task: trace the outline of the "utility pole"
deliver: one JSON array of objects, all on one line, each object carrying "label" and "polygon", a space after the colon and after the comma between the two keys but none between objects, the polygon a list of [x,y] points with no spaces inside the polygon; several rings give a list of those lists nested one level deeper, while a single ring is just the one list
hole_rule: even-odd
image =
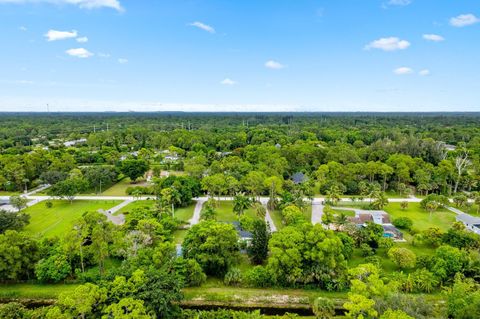
[{"label": "utility pole", "polygon": [[109,125],[110,124],[106,123],[107,127],[107,133],[109,130]]},{"label": "utility pole", "polygon": [[96,133],[96,126],[94,124],[94,133]]}]

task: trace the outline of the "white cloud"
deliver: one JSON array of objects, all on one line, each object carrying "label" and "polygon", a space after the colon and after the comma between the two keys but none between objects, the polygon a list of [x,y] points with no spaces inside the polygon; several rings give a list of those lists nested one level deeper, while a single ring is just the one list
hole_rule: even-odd
[{"label": "white cloud", "polygon": [[88,37],[87,37],[83,36],[85,37],[80,37],[75,40],[80,43],[84,43],[88,42]]},{"label": "white cloud", "polygon": [[63,40],[72,38],[76,38],[78,34],[76,30],[68,31],[49,30],[44,36],[47,38],[47,41],[52,41]]},{"label": "white cloud", "polygon": [[387,2],[387,5],[396,6],[406,6],[412,3],[412,1],[410,0],[391,0]]},{"label": "white cloud", "polygon": [[215,29],[213,27],[198,21],[196,22],[191,23],[188,25],[195,27],[213,34],[214,33],[216,33]]},{"label": "white cloud", "polygon": [[229,78],[226,78],[220,82],[223,85],[233,86],[233,85],[237,84],[237,82]]},{"label": "white cloud", "polygon": [[425,40],[430,41],[436,42],[440,42],[445,40],[445,38],[439,35],[433,34],[424,34],[423,37]]},{"label": "white cloud", "polygon": [[431,74],[430,70],[426,69],[424,69],[420,71],[419,74],[421,76],[427,76]]},{"label": "white cloud", "polygon": [[111,56],[111,55],[107,53],[103,53],[101,52],[97,54],[99,56],[97,57],[104,58],[110,58]]},{"label": "white cloud", "polygon": [[124,58],[119,58],[118,61],[120,64],[124,64],[128,63],[128,59]]},{"label": "white cloud", "polygon": [[270,60],[265,63],[265,67],[270,68],[268,69],[273,69],[277,70],[285,68],[285,66],[279,62],[272,60]]},{"label": "white cloud", "polygon": [[24,32],[28,30],[25,26],[20,26],[19,29],[20,31],[24,31]]},{"label": "white cloud", "polygon": [[413,73],[413,69],[412,69],[408,67],[400,67],[396,69],[393,72],[398,75],[405,75]]},{"label": "white cloud", "polygon": [[5,3],[21,4],[32,3],[46,3],[59,5],[64,4],[68,4],[75,5],[81,8],[86,9],[93,9],[105,7],[106,8],[111,8],[121,12],[125,11],[118,0],[0,0],[0,4]]},{"label": "white cloud", "polygon": [[450,24],[455,27],[462,27],[472,25],[480,22],[480,19],[475,16],[476,15],[470,14],[463,14],[456,17],[451,18],[450,20]]},{"label": "white cloud", "polygon": [[75,49],[70,49],[65,52],[68,54],[68,55],[80,58],[88,58],[94,55],[94,54],[83,48],[73,48]]},{"label": "white cloud", "polygon": [[383,38],[373,41],[365,47],[366,50],[375,49],[379,49],[385,51],[391,51],[402,50],[406,49],[410,46],[410,42],[406,41],[407,40],[402,40],[397,37],[389,37],[387,38]]}]

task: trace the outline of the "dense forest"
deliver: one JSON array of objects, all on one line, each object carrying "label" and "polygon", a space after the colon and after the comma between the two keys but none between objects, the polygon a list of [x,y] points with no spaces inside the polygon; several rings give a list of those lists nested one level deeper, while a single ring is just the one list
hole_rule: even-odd
[{"label": "dense forest", "polygon": [[[316,294],[307,303],[315,319],[342,316],[349,318],[480,318],[480,237],[455,218],[461,214],[476,218],[480,209],[480,113],[466,113],[125,113],[19,114],[5,113],[0,115],[0,195],[8,198],[15,211],[0,210],[0,290],[21,284],[64,286],[73,288],[59,294],[54,303],[31,309],[16,301],[0,305],[0,318],[262,318],[267,316],[257,311],[187,309],[185,301],[188,294],[213,287],[233,292],[237,289],[281,290],[285,294],[295,289]],[[387,212],[402,236],[397,242],[385,234],[385,228],[376,222],[354,223],[353,210]],[[32,222],[37,211],[41,222],[49,218],[64,220],[60,206],[79,216],[50,237],[46,235],[52,228]],[[119,222],[104,212],[117,204],[113,195],[130,206],[118,212],[125,218]],[[200,221],[195,222],[180,215],[201,203]],[[113,201],[109,207],[73,208],[81,201],[97,205],[96,199]],[[312,224],[315,199],[321,206],[321,221]],[[37,198],[27,192],[43,186]],[[125,185],[120,194],[104,192]],[[282,318],[294,318],[296,314],[281,314]],[[0,296],[6,302],[10,300],[7,293]],[[341,297],[339,302],[329,294]]]}]

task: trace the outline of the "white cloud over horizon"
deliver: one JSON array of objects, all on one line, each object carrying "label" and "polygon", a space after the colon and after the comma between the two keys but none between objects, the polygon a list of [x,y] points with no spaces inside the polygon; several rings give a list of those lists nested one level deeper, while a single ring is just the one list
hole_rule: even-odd
[{"label": "white cloud over horizon", "polygon": [[237,82],[229,78],[226,78],[220,82],[223,85],[232,86],[237,84]]},{"label": "white cloud over horizon", "polygon": [[409,67],[400,67],[392,71],[397,75],[406,75],[411,74],[415,71]]},{"label": "white cloud over horizon", "polygon": [[286,66],[277,61],[271,60],[270,60],[265,63],[265,67],[270,69],[277,70],[285,68]]},{"label": "white cloud over horizon", "polygon": [[424,69],[420,71],[419,74],[421,76],[427,76],[431,74],[430,70],[426,69]]},{"label": "white cloud over horizon", "polygon": [[191,23],[188,25],[191,26],[198,28],[202,30],[213,34],[216,33],[216,30],[211,26],[198,21]]},{"label": "white cloud over horizon", "polygon": [[445,38],[439,35],[435,34],[424,34],[422,38],[428,41],[436,42],[440,42],[445,41]]},{"label": "white cloud over horizon", "polygon": [[450,25],[454,26],[455,27],[463,27],[472,25],[480,22],[480,19],[473,14],[469,13],[470,14],[462,14],[458,16],[454,17],[450,19]]},{"label": "white cloud over horizon", "polygon": [[386,38],[381,38],[377,40],[373,41],[367,45],[365,47],[366,50],[375,49],[377,49],[385,51],[394,51],[408,49],[406,48],[410,47],[410,42],[406,41],[407,40],[402,40],[397,37],[388,37]]},{"label": "white cloud over horizon", "polygon": [[88,58],[94,55],[94,54],[83,48],[74,48],[72,49],[66,50],[66,53],[71,56],[81,58]]},{"label": "white cloud over horizon", "polygon": [[50,29],[44,36],[49,42],[54,41],[69,39],[75,38],[78,36],[78,32],[76,30],[68,31],[61,31]]},{"label": "white cloud over horizon", "polygon": [[120,12],[125,11],[118,0],[0,0],[0,4],[21,4],[38,3],[42,3],[58,5],[68,4],[77,6],[82,9],[90,9],[105,8],[109,8],[114,9]]}]

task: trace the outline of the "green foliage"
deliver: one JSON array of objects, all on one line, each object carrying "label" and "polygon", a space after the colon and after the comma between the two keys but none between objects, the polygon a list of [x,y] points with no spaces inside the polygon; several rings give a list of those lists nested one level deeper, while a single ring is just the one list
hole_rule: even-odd
[{"label": "green foliage", "polygon": [[149,168],[148,164],[145,160],[141,159],[126,159],[120,163],[120,170],[125,176],[129,177],[131,181],[136,181],[137,179],[145,174]]},{"label": "green foliage", "polygon": [[240,269],[233,267],[235,268],[230,268],[228,272],[225,275],[224,280],[224,284],[228,286],[237,286],[241,284],[242,282],[242,274],[240,270]]},{"label": "green foliage", "polygon": [[299,208],[293,205],[292,205],[285,207],[282,211],[282,215],[285,225],[289,226],[298,225],[302,224],[307,222],[305,216]]},{"label": "green foliage", "polygon": [[26,197],[20,196],[11,196],[9,200],[11,205],[19,211],[26,207],[27,207],[28,200]]},{"label": "green foliage", "polygon": [[272,280],[271,275],[267,269],[265,267],[261,266],[255,266],[247,271],[244,276],[246,283],[250,286],[259,288],[263,288],[271,286],[273,284]]},{"label": "green foliage", "polygon": [[252,263],[257,264],[261,264],[265,262],[267,258],[268,254],[268,245],[270,238],[270,232],[266,223],[262,220],[255,220],[253,224],[253,229],[252,234],[253,236],[252,241],[247,250]]},{"label": "green foliage", "polygon": [[388,255],[391,260],[400,268],[402,269],[411,268],[415,267],[416,261],[416,257],[415,253],[408,249],[407,248],[393,247],[388,251]]},{"label": "green foliage", "polygon": [[38,246],[37,242],[23,233],[19,233],[12,230],[7,230],[4,234],[0,234],[0,280],[25,280],[33,277],[33,273],[36,262],[40,259]]},{"label": "green foliage", "polygon": [[206,281],[207,277],[203,271],[202,267],[200,265],[196,260],[192,259],[185,259],[180,257],[176,259],[176,270],[178,274],[184,278],[184,282],[186,286],[193,287],[200,286]]},{"label": "green foliage", "polygon": [[465,279],[460,276],[456,276],[453,286],[447,290],[446,294],[447,296],[447,313],[449,317],[456,319],[467,319],[480,317],[480,285],[471,279]]},{"label": "green foliage", "polygon": [[239,253],[238,246],[238,235],[233,226],[229,224],[219,223],[212,221],[204,221],[195,225],[188,231],[183,244],[183,249],[184,257],[194,259],[200,264],[207,275],[223,276],[234,262]]},{"label": "green foliage", "polygon": [[53,255],[45,259],[40,260],[35,268],[35,272],[37,277],[40,281],[47,282],[58,282],[66,278],[71,272],[71,268],[66,256],[61,254],[56,254],[58,255]]},{"label": "green foliage", "polygon": [[334,303],[333,303],[331,299],[327,298],[319,297],[314,300],[314,301],[312,309],[317,319],[329,319],[334,317],[335,313]]},{"label": "green foliage", "polygon": [[398,228],[407,230],[411,230],[413,226],[413,222],[411,218],[405,217],[400,217],[393,220],[392,224]]},{"label": "green foliage", "polygon": [[25,226],[29,224],[30,219],[30,215],[24,213],[18,212],[8,212],[0,209],[0,234],[4,234],[6,230],[10,230],[21,231]]},{"label": "green foliage", "polygon": [[72,177],[65,180],[61,181],[56,184],[51,186],[48,190],[48,194],[53,197],[64,198],[72,202],[76,195],[85,190],[87,185],[84,179],[77,177]]}]

